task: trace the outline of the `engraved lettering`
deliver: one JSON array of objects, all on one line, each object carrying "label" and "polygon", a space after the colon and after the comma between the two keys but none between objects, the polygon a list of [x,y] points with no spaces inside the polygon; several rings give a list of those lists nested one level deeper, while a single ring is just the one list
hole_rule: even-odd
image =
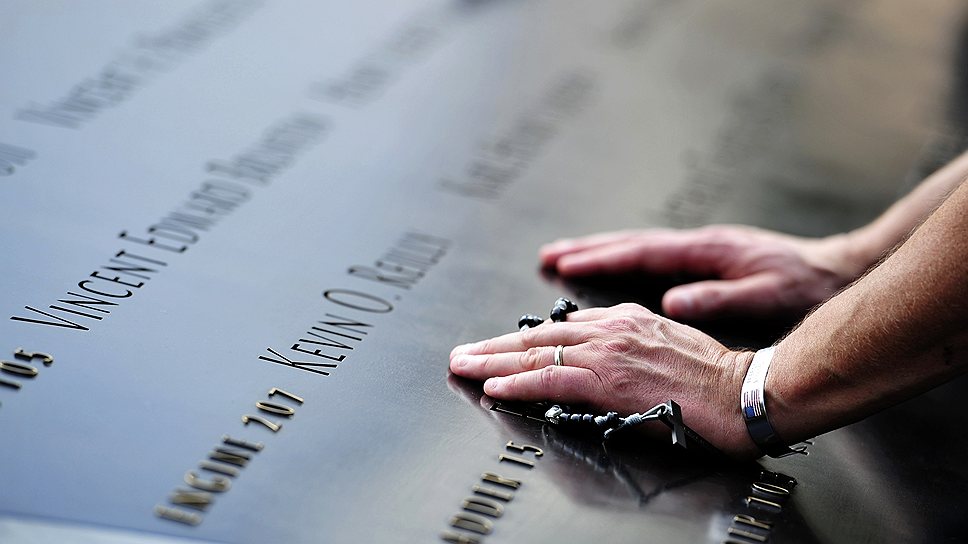
[{"label": "engraved lettering", "polygon": [[55,310],[63,311],[84,317],[97,320],[101,320],[103,317],[101,316],[90,314],[76,310],[62,307],[60,306],[50,305],[49,308]]},{"label": "engraved lettering", "polygon": [[513,499],[513,494],[511,493],[498,490],[475,484],[471,490],[476,493],[508,502]]},{"label": "engraved lettering", "polygon": [[123,231],[119,234],[119,238],[129,241],[142,244],[161,249],[177,253],[181,253],[187,250],[188,246],[184,245],[178,246],[173,246],[160,243],[153,237],[146,239],[136,238],[129,235],[127,231]]},{"label": "engraved lettering", "polygon": [[770,530],[772,525],[771,523],[759,520],[749,515],[743,514],[737,515],[733,518],[734,523],[738,523],[767,530]]},{"label": "engraved lettering", "polygon": [[251,422],[255,422],[261,424],[274,433],[278,432],[282,428],[281,424],[278,424],[271,422],[260,416],[248,415],[244,415],[241,419],[244,424],[247,425]]},{"label": "engraved lettering", "polygon": [[[340,349],[353,350],[353,346],[329,336],[319,333],[324,333],[356,341],[363,341],[362,336],[355,336],[345,333],[313,326],[306,334],[320,340],[301,338],[300,341],[309,344]],[[368,331],[360,330],[353,327],[371,327],[373,325],[329,314],[326,316],[340,321],[319,321],[320,324],[332,326],[339,329],[350,331],[357,334],[366,335]],[[292,350],[340,362],[345,359],[346,355],[327,355],[323,349],[305,349],[297,342],[291,348]]]},{"label": "engraved lettering", "polygon": [[29,361],[35,358],[39,358],[45,366],[53,365],[54,359],[50,354],[39,352],[27,352],[23,347],[19,347],[14,351],[14,356],[20,359]]},{"label": "engraved lettering", "polygon": [[115,254],[115,258],[129,257],[135,259],[141,260],[158,266],[167,266],[167,264],[163,261],[142,256],[131,253],[125,250],[120,250]]},{"label": "engraved lettering", "polygon": [[778,511],[782,510],[782,506],[776,502],[770,501],[757,497],[751,496],[747,496],[746,501],[747,505],[753,507],[757,507],[768,510]]},{"label": "engraved lettering", "polygon": [[731,527],[728,527],[728,534],[741,537],[759,542],[766,542],[769,536],[766,536],[743,530]]},{"label": "engraved lettering", "polygon": [[475,536],[455,533],[453,532],[448,531],[441,533],[441,538],[446,542],[453,544],[480,544],[481,540]]},{"label": "engraved lettering", "polygon": [[190,244],[196,243],[199,239],[198,235],[189,229],[175,225],[170,222],[163,219],[160,223],[151,226],[147,228],[147,232],[156,236]]},{"label": "engraved lettering", "polygon": [[[280,359],[274,359],[260,354],[259,359],[269,362],[291,367],[310,372],[327,376],[331,373],[315,367],[330,368],[336,368],[338,365],[334,363],[318,363],[303,361],[293,361],[270,348],[266,350]],[[342,361],[346,355],[341,355],[337,360]]]},{"label": "engraved lettering", "polygon": [[200,514],[170,507],[159,505],[157,505],[154,510],[155,514],[163,518],[182,523],[193,526],[199,525],[203,519]]},{"label": "engraved lettering", "polygon": [[130,275],[142,279],[148,280],[151,277],[143,273],[157,273],[158,269],[148,267],[122,261],[113,257],[110,262],[117,266],[102,266],[103,269]]},{"label": "engraved lettering", "polygon": [[31,160],[36,157],[36,153],[29,149],[13,145],[0,143],[0,176],[9,176],[14,174],[17,166],[24,166]]},{"label": "engraved lettering", "polygon": [[184,479],[186,483],[194,488],[204,491],[217,492],[224,492],[231,488],[231,482],[227,477],[221,476],[216,476],[207,480],[200,477],[193,471],[189,471],[185,475]]},{"label": "engraved lettering", "polygon": [[259,452],[264,448],[264,444],[259,442],[253,443],[233,438],[225,434],[222,439],[224,444],[245,449],[254,452]]},{"label": "engraved lettering", "polygon": [[[372,324],[365,323],[333,314],[327,313],[326,317],[339,321],[332,321],[320,320],[319,323],[327,326],[349,331],[361,335],[367,335],[368,331],[362,329],[363,327],[372,328]],[[351,336],[335,332],[335,331],[326,330],[325,332],[329,332],[333,334],[340,334],[342,336],[356,340],[362,340],[362,337]],[[324,330],[317,327],[313,327],[314,330]]]},{"label": "engraved lettering", "polygon": [[324,292],[322,297],[336,304],[353,309],[366,312],[377,313],[390,313],[393,309],[393,305],[381,298],[365,293],[357,291],[344,289],[332,289]]},{"label": "engraved lettering", "polygon": [[494,473],[486,472],[480,477],[483,481],[491,483],[510,488],[510,489],[517,490],[521,485],[521,481],[502,477]]},{"label": "engraved lettering", "polygon": [[27,365],[10,361],[6,361],[0,360],[0,370],[7,373],[28,378],[33,378],[37,376],[39,372],[37,368]]},{"label": "engraved lettering", "polygon": [[[321,349],[310,350],[302,348],[300,344],[296,342],[290,349],[294,351],[304,353],[315,356],[339,362],[343,361],[346,357],[346,355],[330,355],[323,353]],[[331,346],[335,346],[335,344],[312,341],[301,339],[301,341],[309,343],[320,344]],[[350,346],[342,345],[343,349],[354,349]]]},{"label": "engraved lettering", "polygon": [[536,457],[541,457],[544,453],[542,449],[538,447],[531,445],[518,445],[513,442],[514,441],[510,441],[506,444],[506,448],[512,450],[517,451],[521,453],[528,452],[533,452]]},{"label": "engraved lettering", "polygon": [[503,454],[499,454],[499,462],[506,462],[504,461],[515,463],[529,468],[533,468],[536,464],[532,461],[513,456]]},{"label": "engraved lettering", "polygon": [[[67,292],[68,295],[76,297],[80,297],[87,300],[58,299],[58,302],[74,306],[82,307],[87,310],[98,311],[106,314],[110,313],[110,310],[93,306],[117,306],[117,302],[108,301],[82,294],[71,292]],[[102,318],[94,316],[90,316],[100,320]],[[60,308],[55,308],[50,306],[55,309],[62,309]]]},{"label": "engraved lettering", "polygon": [[238,469],[231,467],[214,463],[207,461],[203,461],[198,465],[201,469],[222,474],[227,476],[234,477],[238,476],[239,472]]},{"label": "engraved lettering", "polygon": [[209,459],[213,461],[234,465],[240,467],[245,467],[252,457],[247,454],[237,451],[219,447],[213,450],[209,455]]},{"label": "engraved lettering", "polygon": [[127,282],[122,280],[121,276],[116,276],[112,277],[104,276],[100,275],[98,271],[95,271],[90,274],[90,276],[105,281],[116,283],[127,286],[135,288],[140,288],[144,286],[144,282],[133,283]]},{"label": "engraved lettering", "polygon": [[395,273],[415,276],[417,280],[424,276],[422,269],[418,268],[411,263],[402,264],[387,257],[389,256],[384,256],[384,260],[379,260],[374,263],[375,268],[382,270],[389,270]]},{"label": "engraved lettering", "polygon": [[286,417],[292,417],[296,411],[293,408],[269,402],[261,401],[255,404],[257,408],[268,413],[279,415]]},{"label": "engraved lettering", "polygon": [[353,266],[348,269],[348,274],[352,276],[367,280],[375,281],[379,283],[386,284],[391,286],[409,290],[420,279],[421,275],[416,275],[410,274],[393,276],[383,273],[375,268],[363,266]]},{"label": "engraved lettering", "polygon": [[133,295],[133,291],[129,290],[124,290],[124,294],[119,294],[111,293],[87,287],[87,285],[93,283],[91,280],[84,280],[78,283],[78,287],[88,292],[103,296],[114,298],[127,298]]},{"label": "engraved lettering", "polygon": [[277,394],[284,396],[298,403],[303,405],[304,399],[286,391],[275,387],[269,390],[268,395],[270,398]]},{"label": "engraved lettering", "polygon": [[168,499],[172,504],[189,507],[201,511],[206,510],[211,504],[214,498],[211,493],[203,491],[197,491],[181,489],[176,489]]},{"label": "engraved lettering", "polygon": [[51,326],[61,327],[87,331],[89,328],[69,320],[37,309],[30,306],[25,306],[24,308],[29,311],[49,317],[58,321],[47,321],[17,316],[11,316],[10,319],[12,320]]},{"label": "engraved lettering", "polygon": [[[219,446],[209,453],[208,459],[199,463],[197,468],[217,474],[206,478],[193,470],[187,471],[182,479],[194,489],[177,489],[168,497],[171,505],[180,506],[199,511],[205,511],[214,501],[214,494],[227,492],[232,486],[232,478],[238,476],[241,468],[245,467],[251,458],[251,454],[264,448],[263,443],[253,443],[223,435],[222,444],[236,449]],[[203,520],[202,516],[179,508],[157,505],[155,511],[157,516],[191,525],[197,525]]]},{"label": "engraved lettering", "polygon": [[21,389],[21,384],[1,378],[0,379],[0,386],[3,386],[17,390]]},{"label": "engraved lettering", "polygon": [[491,500],[479,497],[468,497],[462,502],[462,507],[466,510],[483,514],[495,518],[497,518],[503,515],[504,509],[503,505]]},{"label": "engraved lettering", "polygon": [[451,526],[484,535],[490,534],[493,528],[493,522],[479,516],[461,513],[453,516],[450,521]]},{"label": "engraved lettering", "polygon": [[792,493],[788,489],[772,484],[760,482],[755,482],[751,485],[753,490],[762,492],[770,496],[781,497],[787,497]]},{"label": "engraved lettering", "polygon": [[332,331],[326,331],[314,326],[306,333],[309,335],[324,341],[301,339],[299,340],[301,341],[314,344],[351,350],[355,348],[350,345],[327,337],[311,331],[321,331],[359,341],[363,339],[345,334]]},{"label": "engraved lettering", "polygon": [[[185,225],[189,228],[207,231],[216,224],[216,219],[211,217],[202,217],[188,214],[188,213],[177,211],[169,214],[164,220],[169,223],[173,223]],[[211,205],[205,205],[190,201],[184,205],[184,208],[194,211],[198,211],[210,215],[223,215],[235,208],[235,205],[227,205],[220,201],[204,195],[193,193],[192,196],[193,200],[208,200]]]},{"label": "engraved lettering", "polygon": [[443,249],[439,250],[432,256],[415,255],[395,248],[387,252],[383,257],[381,261],[376,262],[377,267],[384,269],[383,262],[392,262],[399,263],[406,267],[422,271],[439,262],[440,259],[445,253]]}]

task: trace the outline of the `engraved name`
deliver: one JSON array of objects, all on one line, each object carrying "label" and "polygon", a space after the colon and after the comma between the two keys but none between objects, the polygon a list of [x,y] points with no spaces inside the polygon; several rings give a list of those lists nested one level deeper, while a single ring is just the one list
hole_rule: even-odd
[{"label": "engraved name", "polygon": [[733,516],[727,529],[727,537],[722,544],[741,544],[764,543],[769,541],[774,525],[782,511],[784,506],[797,482],[795,478],[782,474],[763,470],[755,482],[751,484],[749,493],[744,500],[746,511]]},{"label": "engraved name", "polygon": [[[392,312],[395,306],[388,298],[400,299],[400,295],[376,294],[361,289],[328,289],[321,294],[325,304],[333,309],[312,325],[287,349],[266,348],[266,353],[259,356],[260,360],[328,377],[367,337],[374,329],[373,316]],[[362,285],[373,285],[397,291],[408,291],[424,278],[429,269],[440,262],[450,246],[450,241],[441,237],[414,231],[410,231],[403,234],[393,246],[371,264],[350,266],[346,273]]]},{"label": "engraved name", "polygon": [[[441,533],[441,539],[452,544],[481,544],[481,538],[493,532],[496,520],[504,515],[506,506],[515,496],[522,484],[522,480],[509,478],[494,472],[484,472],[471,489],[473,493],[464,498],[461,503],[461,511],[451,517],[448,524],[451,528]],[[545,455],[541,448],[531,445],[520,445],[510,440],[505,446],[505,452],[498,454],[498,463],[508,464],[519,469],[531,470],[536,466],[536,460]]]},{"label": "engraved name", "polygon": [[[251,442],[224,435],[219,443],[197,465],[184,474],[183,481],[188,487],[179,487],[172,491],[166,503],[156,505],[154,511],[158,518],[193,526],[199,525],[204,519],[204,514],[214,503],[216,496],[230,490],[233,482],[254,457],[266,447],[262,442]],[[297,406],[304,404],[304,398],[275,387],[268,391],[267,398],[254,404],[260,414],[245,414],[240,418],[244,426],[253,425],[277,434],[282,428],[282,421],[293,417]]]},{"label": "engraved name", "polygon": [[119,105],[130,98],[140,88],[159,74],[172,69],[180,61],[201,49],[215,38],[232,30],[246,17],[263,3],[259,0],[214,0],[200,7],[173,26],[156,34],[140,36],[97,73],[76,84],[61,98],[46,104],[33,103],[19,110],[16,115],[17,120],[75,129],[94,119],[105,109]]},{"label": "engraved name", "polygon": [[32,150],[25,148],[8,144],[0,143],[0,177],[13,175],[19,167],[22,167],[32,160],[36,158],[36,153]]},{"label": "engraved name", "polygon": [[524,175],[531,163],[558,134],[563,121],[584,109],[591,100],[594,88],[594,78],[588,74],[578,71],[566,72],[556,80],[536,104],[526,111],[505,131],[482,145],[465,168],[461,178],[440,180],[437,186],[440,190],[475,199],[492,200],[498,199],[505,189]]},{"label": "engraved name", "polygon": [[210,161],[206,168],[212,178],[203,182],[178,206],[159,220],[138,231],[122,230],[117,237],[127,245],[115,253],[102,265],[76,284],[77,290],[68,291],[66,296],[43,309],[25,305],[26,315],[14,315],[9,319],[25,323],[87,332],[93,324],[101,321],[147,285],[168,266],[171,259],[186,252],[220,221],[250,199],[252,192],[250,185],[265,185],[291,165],[297,157],[322,137],[328,127],[323,119],[311,114],[294,114],[268,128],[256,144],[228,161]]}]

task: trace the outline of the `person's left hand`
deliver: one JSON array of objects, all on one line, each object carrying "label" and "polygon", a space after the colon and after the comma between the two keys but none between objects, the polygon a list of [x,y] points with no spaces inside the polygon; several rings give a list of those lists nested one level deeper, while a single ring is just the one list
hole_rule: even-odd
[{"label": "person's left hand", "polygon": [[[487,395],[501,400],[542,401],[589,405],[594,410],[618,412],[623,415],[644,411],[671,398],[681,406],[685,423],[726,453],[736,457],[751,457],[758,453],[747,433],[741,414],[740,397],[743,379],[753,353],[732,351],[700,331],[657,315],[636,304],[623,304],[614,307],[586,309],[568,314],[567,321],[556,323],[547,322],[535,328],[453,348],[450,358],[450,370],[466,378],[485,380],[484,390]],[[564,345],[562,366],[554,366],[554,352],[557,345]]]}]

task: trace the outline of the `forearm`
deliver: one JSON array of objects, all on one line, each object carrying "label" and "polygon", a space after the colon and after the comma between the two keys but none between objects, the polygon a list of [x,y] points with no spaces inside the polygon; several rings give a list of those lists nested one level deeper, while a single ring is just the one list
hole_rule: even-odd
[{"label": "forearm", "polygon": [[927,217],[936,209],[945,198],[968,174],[968,152],[965,152],[947,165],[928,177],[910,193],[893,205],[873,222],[846,234],[834,237],[849,255],[849,259],[859,274],[863,272],[901,242]]},{"label": "forearm", "polygon": [[[939,384],[965,371],[968,364],[968,183],[961,183],[944,203],[914,233],[902,246],[869,274],[819,308],[778,345],[766,382],[767,408],[780,436],[791,443],[854,421]],[[928,188],[940,189],[940,182]]]}]

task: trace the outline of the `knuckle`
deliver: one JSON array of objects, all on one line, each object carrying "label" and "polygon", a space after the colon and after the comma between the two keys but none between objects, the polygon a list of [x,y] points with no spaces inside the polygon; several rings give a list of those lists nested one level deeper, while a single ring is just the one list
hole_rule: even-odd
[{"label": "knuckle", "polygon": [[480,371],[485,373],[490,372],[491,368],[495,365],[492,356],[492,355],[487,355],[483,356],[480,360],[479,367]]},{"label": "knuckle", "polygon": [[538,369],[541,365],[541,361],[543,350],[537,347],[531,347],[521,354],[519,362],[524,369],[529,370]]},{"label": "knuckle", "polygon": [[526,330],[520,333],[522,342],[526,345],[540,345],[540,334],[544,331],[538,330],[541,327],[535,327]]},{"label": "knuckle", "polygon": [[621,335],[612,336],[601,341],[599,345],[600,351],[606,356],[611,356],[617,354],[625,353],[631,350],[633,346],[633,343],[627,336]]},{"label": "knuckle", "polygon": [[702,227],[696,229],[695,232],[706,240],[713,240],[720,239],[730,234],[730,229],[722,225],[710,225]]},{"label": "knuckle", "polygon": [[618,367],[616,368],[610,368],[599,376],[600,381],[604,384],[607,390],[617,393],[624,393],[634,389],[639,385],[636,374],[626,367]]},{"label": "knuckle", "polygon": [[556,367],[552,366],[548,366],[543,368],[538,375],[538,384],[541,389],[545,391],[552,391],[557,387],[560,381]]},{"label": "knuckle", "polygon": [[615,310],[627,313],[635,314],[641,312],[644,308],[638,304],[626,302],[627,303],[622,303],[615,306],[614,307]]},{"label": "knuckle", "polygon": [[635,318],[630,316],[620,316],[607,319],[603,325],[606,330],[611,333],[627,333],[634,334],[640,332],[641,329],[639,321]]},{"label": "knuckle", "polygon": [[489,339],[479,342],[478,347],[478,353],[491,353],[493,350],[493,341]]}]

